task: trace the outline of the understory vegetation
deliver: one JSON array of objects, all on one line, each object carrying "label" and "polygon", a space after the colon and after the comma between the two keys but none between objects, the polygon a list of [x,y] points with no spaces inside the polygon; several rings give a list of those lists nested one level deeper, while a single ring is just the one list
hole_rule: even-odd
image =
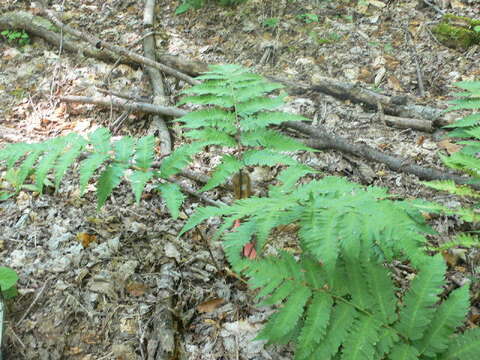
[{"label": "understory vegetation", "polygon": [[[125,179],[131,184],[135,199],[139,203],[146,184],[153,181],[173,217],[177,217],[184,197],[180,187],[171,181],[199,152],[214,148],[224,153],[222,159],[201,191],[208,191],[224,184],[247,168],[259,166],[279,166],[283,169],[269,189],[267,197],[238,198],[232,205],[200,207],[187,221],[180,234],[185,234],[210,217],[222,217],[222,224],[213,238],[222,239],[226,256],[233,270],[247,278],[261,305],[274,305],[278,308],[257,337],[270,343],[295,344],[295,359],[476,359],[480,345],[480,329],[465,329],[463,325],[470,307],[468,283],[446,294],[444,289],[447,266],[440,253],[433,256],[427,236],[436,234],[425,220],[422,210],[443,208],[419,200],[401,201],[388,194],[387,188],[364,187],[339,177],[327,176],[320,179],[316,171],[294,159],[296,151],[314,151],[301,142],[284,135],[272,127],[290,121],[307,121],[304,117],[277,111],[283,103],[283,94],[272,96],[273,92],[281,91],[281,85],[270,83],[238,65],[216,66],[198,78],[202,83],[187,90],[181,104],[188,103],[203,107],[177,120],[185,131],[186,144],[178,148],[158,165],[155,158],[155,140],[153,136],[138,138],[124,137],[113,140],[109,131],[101,127],[86,138],[73,134],[35,144],[19,143],[10,145],[0,151],[0,163],[6,167],[6,179],[12,187],[2,190],[1,197],[6,199],[25,189],[41,193],[46,185],[58,189],[70,166],[78,171],[80,191],[84,193],[92,179],[96,181],[98,208],[102,207],[117,186]],[[455,136],[464,138],[462,150],[452,156],[442,158],[447,165],[468,172],[476,181],[479,175],[478,144],[480,114],[473,114],[452,125]],[[455,109],[480,109],[480,82],[457,84],[467,91],[460,94]],[[297,226],[298,247],[288,251],[282,248],[272,234],[284,225]],[[402,289],[394,276],[394,267],[400,261],[411,268],[412,278],[407,289]],[[431,183],[436,189],[448,189],[456,194],[479,197],[473,189],[467,192],[451,183]],[[245,256],[243,250],[247,244],[254,245],[256,256]],[[470,219],[475,222],[475,210],[469,209]],[[81,158],[80,166],[74,165]]]}]

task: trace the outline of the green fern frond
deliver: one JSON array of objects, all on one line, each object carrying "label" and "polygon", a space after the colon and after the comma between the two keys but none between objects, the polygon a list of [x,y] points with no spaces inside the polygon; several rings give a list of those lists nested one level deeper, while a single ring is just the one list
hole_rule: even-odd
[{"label": "green fern frond", "polygon": [[373,301],[372,311],[374,316],[385,324],[393,323],[397,319],[396,310],[395,312],[396,305],[395,288],[387,270],[383,265],[370,262],[364,262],[364,268],[370,295]]},{"label": "green fern frond", "polygon": [[184,122],[183,128],[187,128],[194,129],[201,128],[205,126],[213,127],[219,130],[223,130],[229,134],[234,134],[237,130],[234,124],[235,122],[235,117],[234,113],[218,108],[209,108],[192,112],[176,120],[176,121],[180,122]]},{"label": "green fern frond", "polygon": [[450,339],[457,327],[458,327],[462,324],[469,309],[469,286],[464,286],[453,291],[445,301],[439,306],[431,323],[423,337],[418,343],[417,347],[422,354],[431,357],[435,357],[436,354],[444,352],[449,346]]},{"label": "green fern frond", "polygon": [[205,186],[200,189],[200,193],[214,188],[228,180],[229,177],[241,170],[245,165],[235,157],[230,155],[226,155],[222,157],[222,161],[215,169],[211,177]]},{"label": "green fern frond", "polygon": [[298,181],[302,177],[309,174],[313,174],[318,173],[314,169],[306,165],[293,165],[283,170],[278,174],[277,179],[281,184],[279,185],[270,187],[270,192],[271,190],[273,196],[273,192],[277,191],[280,193],[284,193],[289,192],[293,190],[295,185]]},{"label": "green fern frond", "polygon": [[203,140],[206,145],[216,145],[228,147],[235,147],[237,143],[233,137],[223,131],[218,130],[210,128],[203,129],[197,130],[192,130],[187,133],[186,137],[197,140]]},{"label": "green fern frond", "polygon": [[178,173],[190,163],[192,157],[197,153],[204,147],[204,143],[199,143],[195,143],[184,145],[178,148],[171,154],[163,160],[160,169],[160,173],[162,178],[168,179],[169,177]]},{"label": "green fern frond", "polygon": [[445,128],[460,128],[467,127],[467,128],[478,125],[480,122],[480,113],[476,113],[463,117],[462,119],[458,120],[451,124],[445,126]]},{"label": "green fern frond", "polygon": [[219,106],[223,108],[229,108],[233,107],[236,103],[234,97],[226,95],[219,97],[221,96],[206,94],[208,95],[202,95],[188,96],[182,99],[177,105],[182,105],[188,103],[199,105],[208,105]]},{"label": "green fern frond", "polygon": [[114,188],[118,186],[122,179],[126,166],[122,164],[113,163],[106,168],[101,174],[98,180],[97,187],[97,209],[100,209],[104,204],[106,200],[111,194]]},{"label": "green fern frond", "polygon": [[82,161],[80,165],[80,194],[82,195],[84,194],[89,181],[92,177],[96,170],[104,163],[109,159],[109,154],[105,152],[96,152],[91,154],[88,158]]},{"label": "green fern frond", "polygon": [[59,158],[63,151],[67,143],[68,138],[64,137],[58,137],[60,138],[55,138],[46,142],[46,149],[51,149],[51,151],[45,153],[43,157],[39,161],[35,168],[35,173],[36,187],[38,192],[42,194],[45,179],[49,171],[54,167],[56,162]]},{"label": "green fern frond", "polygon": [[401,343],[403,344],[398,344],[394,345],[389,358],[392,360],[415,360],[419,359],[419,355],[420,355],[419,351],[414,347],[408,344],[405,344]]},{"label": "green fern frond", "polygon": [[154,157],[154,150],[155,140],[154,136],[150,135],[142,137],[136,142],[134,163],[136,167],[145,171],[149,169],[152,165]]},{"label": "green fern frond", "polygon": [[313,353],[315,349],[323,339],[326,333],[326,330],[329,323],[333,304],[333,300],[331,296],[324,292],[316,292],[313,296],[305,314],[305,322],[298,338],[297,346],[297,350],[295,353],[295,360],[299,360],[306,359],[309,355]]},{"label": "green fern frond", "polygon": [[249,131],[262,128],[266,128],[270,125],[279,125],[285,122],[290,121],[311,121],[311,120],[302,116],[294,114],[275,111],[271,112],[262,112],[244,119],[240,120],[240,127],[242,131]]},{"label": "green fern frond", "polygon": [[281,97],[276,97],[270,98],[264,97],[262,98],[255,98],[236,105],[236,111],[242,116],[247,116],[256,113],[260,111],[268,111],[273,110],[283,105],[285,103]]},{"label": "green fern frond", "polygon": [[130,176],[130,181],[133,193],[134,193],[135,199],[137,204],[139,204],[141,199],[142,194],[146,184],[153,178],[154,174],[152,171],[134,171]]},{"label": "green fern frond", "polygon": [[412,282],[410,288],[405,297],[404,304],[399,314],[400,319],[396,327],[402,334],[413,340],[420,340],[432,320],[435,310],[434,305],[438,300],[438,296],[442,290],[442,286],[446,269],[446,266],[440,254],[430,258],[430,262],[423,265],[419,273]]},{"label": "green fern frond", "polygon": [[247,166],[252,166],[256,165],[261,166],[274,166],[278,164],[291,165],[299,165],[299,163],[290,156],[283,154],[270,150],[248,150],[243,155],[243,163]]},{"label": "green fern frond", "polygon": [[373,317],[361,314],[360,313],[358,318],[350,329],[349,336],[343,344],[342,355],[342,360],[368,360],[373,359],[375,352],[375,345],[379,338],[380,327],[381,323],[377,321]]},{"label": "green fern frond", "polygon": [[478,359],[478,350],[480,347],[480,328],[476,328],[474,329],[468,330],[464,333],[455,337],[451,342],[448,350],[446,354],[439,359],[444,360],[474,360]]},{"label": "green fern frond", "polygon": [[296,287],[282,307],[280,311],[273,315],[257,337],[257,339],[267,339],[273,343],[282,339],[293,330],[294,330],[298,322],[303,314],[304,308],[311,295],[311,291],[307,287],[300,286]]},{"label": "green fern frond", "polygon": [[165,183],[163,184],[159,184],[157,188],[161,193],[162,196],[171,215],[175,219],[177,219],[179,215],[179,210],[185,198],[185,196],[181,190],[180,186],[174,183]]},{"label": "green fern frond", "polygon": [[480,193],[471,188],[467,186],[457,185],[454,181],[450,180],[439,180],[435,181],[423,182],[421,183],[429,187],[437,190],[444,191],[460,196],[467,196],[476,198],[480,198]]},{"label": "green fern frond", "polygon": [[55,177],[55,188],[58,189],[63,178],[67,170],[73,163],[78,157],[83,150],[87,142],[84,138],[76,134],[72,133],[67,136],[65,152],[58,158],[56,163],[54,167]]},{"label": "green fern frond", "polygon": [[347,338],[355,320],[359,316],[354,307],[344,303],[338,303],[332,310],[329,324],[326,331],[326,335],[322,340],[317,348],[314,350],[312,359],[321,360],[331,359],[332,356],[338,352],[340,345],[344,343]]}]

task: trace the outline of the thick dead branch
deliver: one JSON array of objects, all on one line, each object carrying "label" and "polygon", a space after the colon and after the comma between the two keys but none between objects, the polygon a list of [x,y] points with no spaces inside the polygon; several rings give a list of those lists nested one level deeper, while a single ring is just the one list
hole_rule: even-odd
[{"label": "thick dead branch", "polygon": [[442,110],[426,106],[422,106],[413,104],[407,104],[408,100],[407,97],[390,97],[385,95],[379,94],[355,84],[339,82],[333,79],[319,76],[312,77],[312,85],[304,84],[274,77],[270,77],[271,80],[281,83],[287,86],[290,94],[303,94],[309,91],[318,91],[343,100],[349,100],[355,103],[361,103],[365,104],[370,108],[377,109],[380,102],[384,112],[389,115],[402,117],[423,119],[432,121],[434,126],[442,126],[446,124],[442,117],[443,113]]},{"label": "thick dead branch", "polygon": [[341,137],[328,135],[325,129],[319,126],[315,127],[303,123],[295,122],[287,122],[285,125],[311,137],[305,141],[307,145],[317,149],[329,149],[338,150],[342,152],[356,156],[360,156],[368,160],[383,163],[391,169],[395,171],[413,174],[424,180],[452,180],[458,184],[468,184],[473,178],[460,176],[446,171],[440,171],[435,169],[422,167],[411,163],[411,160],[401,158],[386,154],[367,145],[361,144],[352,144],[347,142],[347,140]]},{"label": "thick dead branch", "polygon": [[122,109],[153,114],[157,114],[167,116],[180,117],[186,115],[188,112],[178,108],[149,104],[151,103],[139,103],[117,98],[111,98],[111,99],[96,97],[74,96],[62,96],[58,99],[68,103],[75,103],[94,104],[108,108],[112,107],[118,109]]},{"label": "thick dead branch", "polygon": [[[153,115],[152,122],[150,126],[149,133],[157,133],[160,140],[160,146],[161,154],[164,155],[170,154],[172,146],[170,134],[164,119],[159,115]],[[167,105],[168,101],[166,97],[163,82],[163,77],[160,71],[155,68],[147,66],[146,71],[148,74],[153,91],[153,105]],[[144,26],[146,31],[153,27],[154,19],[155,0],[147,0],[145,4],[144,17]],[[144,53],[145,57],[155,62],[155,39],[153,33],[150,32],[144,39],[143,42]]]},{"label": "thick dead branch", "polygon": [[41,7],[40,10],[52,23],[70,34],[87,42],[93,46],[99,48],[105,48],[121,56],[141,64],[155,68],[165,73],[191,84],[198,84],[198,81],[179,71],[170,67],[144,57],[122,47],[110,44],[96,37],[79,31],[67,25],[60,21],[53,11]]},{"label": "thick dead branch", "polygon": [[388,115],[383,115],[383,119],[387,125],[397,128],[404,129],[414,129],[426,132],[433,132],[434,128],[432,125],[432,121],[426,120],[417,119],[401,117],[397,117]]}]

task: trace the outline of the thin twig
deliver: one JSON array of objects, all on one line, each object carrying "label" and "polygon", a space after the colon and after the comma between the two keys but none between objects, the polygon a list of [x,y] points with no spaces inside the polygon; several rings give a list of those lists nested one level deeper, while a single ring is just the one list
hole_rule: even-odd
[{"label": "thin twig", "polygon": [[50,279],[47,279],[42,287],[40,291],[37,295],[33,301],[24,313],[20,320],[17,322],[17,326],[21,324],[28,315],[31,310],[45,290],[48,283],[49,283]]}]

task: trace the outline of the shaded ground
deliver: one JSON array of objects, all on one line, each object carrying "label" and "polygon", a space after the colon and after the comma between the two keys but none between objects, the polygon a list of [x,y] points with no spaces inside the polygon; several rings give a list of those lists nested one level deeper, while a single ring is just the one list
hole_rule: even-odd
[{"label": "shaded ground", "polygon": [[[180,220],[171,220],[161,200],[153,192],[137,207],[128,186],[121,186],[102,210],[97,213],[93,186],[85,197],[79,198],[76,176],[70,176],[57,194],[39,195],[24,191],[16,198],[0,204],[0,262],[19,271],[21,295],[11,304],[7,335],[7,349],[10,359],[291,359],[290,349],[264,348],[263,343],[251,341],[272,309],[254,307],[253,297],[241,280],[224,271],[225,263],[219,243],[207,245],[196,232],[178,240],[176,236],[184,221],[200,203],[191,197],[184,206]],[[438,44],[428,27],[439,19],[439,14],[431,7],[417,8],[417,1],[372,2],[367,8],[357,2],[273,1],[251,0],[235,8],[222,8],[210,3],[203,9],[175,17],[176,1],[160,1],[157,6],[157,45],[169,52],[210,63],[233,62],[251,67],[262,74],[286,77],[294,81],[314,82],[316,76],[326,76],[349,82],[356,82],[385,94],[407,95],[417,103],[445,109],[452,82],[479,78],[479,47],[475,46],[463,53]],[[62,52],[37,38],[23,48],[2,39],[0,43],[0,144],[18,141],[35,141],[71,132],[87,133],[96,127],[112,125],[122,113],[85,105],[67,105],[59,102],[56,96],[70,94],[94,95],[107,80],[110,89],[135,96],[150,96],[149,84],[142,70],[121,65],[112,70],[112,66],[77,54]],[[315,92],[310,92],[300,97],[289,97],[289,106],[324,125],[329,131],[429,166],[440,164],[437,153],[445,147],[438,132],[431,134],[390,128],[380,121],[374,111]],[[65,3],[63,20],[78,29],[95,34],[103,39],[141,52],[142,3],[123,1],[84,1]],[[453,197],[432,192],[422,187],[414,176],[391,172],[383,166],[330,151],[314,155],[304,154],[304,161],[331,174],[345,175],[361,183],[387,187],[402,196],[428,198],[450,205],[456,201]],[[479,255],[473,252],[452,260],[451,276],[456,282],[475,275]],[[143,135],[148,127],[148,116],[132,112],[116,130],[117,135]],[[456,219],[442,217],[434,221],[442,242],[462,226]],[[459,15],[478,15],[478,3],[456,0],[446,10]],[[208,174],[220,154],[208,153],[200,155],[192,169]],[[163,358],[154,342],[172,341],[174,353]],[[171,100],[174,104],[184,83],[168,79]],[[471,322],[478,322],[479,293],[474,286]],[[255,175],[258,189],[266,185],[272,174],[268,172]],[[22,3],[11,1],[4,5],[5,10],[27,10]],[[209,197],[231,202],[231,193],[210,192]],[[426,95],[419,98],[418,61]],[[207,237],[216,224],[213,220],[203,228]],[[62,1],[52,1],[51,8],[62,11]],[[170,307],[158,308],[165,298],[169,299]],[[168,312],[171,323],[161,317]]]}]

